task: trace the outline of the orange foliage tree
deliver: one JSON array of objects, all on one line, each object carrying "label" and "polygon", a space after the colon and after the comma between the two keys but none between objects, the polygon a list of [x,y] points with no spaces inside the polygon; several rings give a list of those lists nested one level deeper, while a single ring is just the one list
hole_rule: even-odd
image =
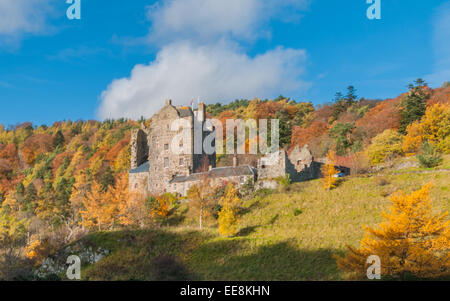
[{"label": "orange foliage tree", "polygon": [[401,191],[391,196],[392,205],[389,213],[383,213],[384,221],[376,228],[364,227],[366,234],[361,242],[361,247],[357,249],[350,248],[345,257],[336,257],[339,268],[345,272],[351,277],[363,279],[366,275],[368,265],[367,260],[369,256],[376,255],[381,259],[381,275],[403,280],[409,276],[424,278],[450,277],[450,223],[447,219],[447,213],[437,215],[433,215],[429,193],[432,184],[428,184],[421,189],[408,195]]}]

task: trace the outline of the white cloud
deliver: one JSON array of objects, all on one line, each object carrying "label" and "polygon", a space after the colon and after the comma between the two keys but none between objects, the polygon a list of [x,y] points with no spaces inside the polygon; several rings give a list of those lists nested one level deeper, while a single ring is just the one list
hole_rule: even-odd
[{"label": "white cloud", "polygon": [[137,40],[162,46],[155,59],[147,65],[138,65],[134,67],[129,78],[115,79],[102,94],[98,114],[100,118],[111,118],[126,117],[130,118],[149,117],[162,107],[165,99],[172,99],[175,104],[189,104],[190,100],[199,98],[205,102],[231,101],[237,98],[272,97],[282,94],[294,94],[308,88],[310,84],[302,80],[307,53],[301,49],[288,49],[280,47],[255,56],[249,56],[241,47],[243,42],[253,42],[269,34],[271,19],[280,17],[283,21],[291,21],[299,16],[300,12],[306,9],[310,0],[163,0],[147,9],[147,16],[152,24],[148,37]]},{"label": "white cloud", "polygon": [[42,32],[46,26],[46,19],[50,11],[50,7],[49,0],[0,0],[0,46],[3,44],[9,44],[17,42],[21,38],[23,34],[37,34]]},{"label": "white cloud", "polygon": [[138,118],[142,116],[150,117],[154,113],[161,108],[165,99],[171,98],[176,104],[189,104],[190,100],[199,97],[206,102],[228,101],[237,98],[270,97],[300,91],[310,85],[300,79],[302,73],[306,55],[304,50],[287,49],[280,47],[252,58],[239,50],[233,44],[222,42],[216,45],[199,46],[186,42],[171,44],[163,48],[157,55],[156,60],[147,65],[138,65],[134,67],[129,78],[115,79],[102,94],[102,101],[99,111],[100,118],[116,118],[121,117]]},{"label": "white cloud", "polygon": [[179,1],[165,0],[148,7],[147,17],[152,23],[152,28],[149,37],[151,42],[160,44],[180,39],[189,39],[203,42],[225,37],[247,40],[252,40],[259,37],[263,32],[260,30],[261,26],[269,22],[271,18],[282,15],[284,20],[292,20],[299,16],[299,11],[306,9],[310,0],[185,0]]}]

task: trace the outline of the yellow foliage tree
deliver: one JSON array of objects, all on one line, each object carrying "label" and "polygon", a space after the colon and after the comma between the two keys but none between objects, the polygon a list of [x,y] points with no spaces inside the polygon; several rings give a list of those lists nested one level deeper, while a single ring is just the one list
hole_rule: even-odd
[{"label": "yellow foliage tree", "polygon": [[435,105],[428,107],[425,114],[419,122],[416,122],[407,127],[407,132],[403,144],[403,151],[412,154],[416,153],[422,145],[422,143],[426,141],[442,153],[450,153],[450,104],[435,104]]},{"label": "yellow foliage tree", "polygon": [[407,135],[404,137],[402,147],[403,152],[407,155],[414,155],[420,148],[423,142],[420,123],[417,121],[410,124],[407,128]]},{"label": "yellow foliage tree", "polygon": [[421,134],[424,141],[427,141],[434,146],[440,151],[446,153],[450,153],[450,104],[436,104],[428,108],[420,123],[421,127]]},{"label": "yellow foliage tree", "polygon": [[190,188],[187,193],[187,197],[190,201],[189,212],[193,215],[199,217],[199,226],[201,230],[203,227],[203,222],[205,218],[211,214],[214,203],[213,196],[214,192],[214,188],[211,186],[211,182],[209,178],[203,177],[200,185],[195,185]]},{"label": "yellow foliage tree", "polygon": [[113,165],[114,169],[114,171],[118,173],[123,172],[128,170],[130,166],[131,156],[131,150],[130,146],[125,146],[119,153]]},{"label": "yellow foliage tree", "polygon": [[238,191],[234,187],[231,183],[226,186],[225,193],[221,200],[222,208],[218,216],[219,229],[219,233],[227,237],[235,235],[237,231],[237,205],[239,204],[240,200],[238,195]]},{"label": "yellow foliage tree", "polygon": [[372,164],[377,164],[385,162],[387,160],[395,157],[402,154],[402,148],[403,136],[396,131],[391,129],[388,129],[374,138],[371,145],[368,147],[367,152],[369,158]]},{"label": "yellow foliage tree", "polygon": [[83,226],[89,228],[93,228],[97,227],[100,232],[105,224],[110,223],[110,219],[105,214],[103,208],[103,196],[100,183],[94,182],[91,187],[91,191],[87,192],[85,199],[83,201],[84,210],[80,211],[82,218]]},{"label": "yellow foliage tree", "polygon": [[130,200],[128,184],[128,178],[125,173],[118,176],[115,186],[110,186],[106,193],[107,204],[105,204],[107,212],[111,215],[112,225],[119,224],[124,226],[128,226],[133,224],[134,222],[133,218],[128,209],[130,204]]},{"label": "yellow foliage tree", "polygon": [[104,230],[112,230],[117,226],[122,226],[143,225],[142,216],[142,212],[144,207],[143,198],[129,192],[128,182],[128,178],[126,174],[120,174],[117,178],[115,186],[110,186],[104,193],[100,184],[94,181],[90,191],[86,193],[83,203],[84,210],[80,210],[84,226],[88,228],[97,228],[99,231]]},{"label": "yellow foliage tree", "polygon": [[336,186],[338,179],[336,176],[338,172],[335,167],[336,161],[335,155],[336,157],[335,151],[331,150],[327,153],[326,163],[321,167],[321,171],[324,177],[323,180],[323,186],[326,190],[330,190],[336,187]]},{"label": "yellow foliage tree", "polygon": [[423,188],[408,195],[401,191],[391,196],[392,205],[389,213],[383,213],[384,221],[376,228],[364,227],[366,234],[362,240],[360,249],[354,249],[350,247],[345,257],[336,257],[339,268],[356,278],[364,278],[368,267],[367,260],[369,256],[374,255],[379,256],[381,263],[381,275],[403,280],[408,276],[423,278],[437,278],[450,276],[450,223],[447,219],[447,213],[433,216],[429,194],[432,184],[427,184]]}]

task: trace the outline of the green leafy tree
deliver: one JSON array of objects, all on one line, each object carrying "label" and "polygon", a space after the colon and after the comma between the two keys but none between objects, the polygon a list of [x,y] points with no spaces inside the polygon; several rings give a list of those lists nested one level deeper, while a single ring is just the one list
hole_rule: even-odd
[{"label": "green leafy tree", "polygon": [[334,127],[329,130],[329,133],[330,137],[334,139],[336,146],[336,150],[338,155],[344,155],[347,151],[348,148],[352,146],[351,135],[352,131],[355,129],[355,125],[352,123],[336,123]]},{"label": "green leafy tree", "polygon": [[279,141],[281,146],[285,146],[289,144],[291,140],[292,128],[292,121],[289,115],[286,111],[286,110],[282,109],[276,113],[275,118],[280,120],[279,121]]}]

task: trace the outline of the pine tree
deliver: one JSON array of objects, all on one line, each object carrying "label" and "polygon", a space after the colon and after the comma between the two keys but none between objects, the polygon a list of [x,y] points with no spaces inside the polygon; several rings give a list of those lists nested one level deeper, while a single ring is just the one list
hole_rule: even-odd
[{"label": "pine tree", "polygon": [[417,155],[417,157],[421,166],[428,168],[430,168],[438,166],[443,160],[442,155],[438,152],[435,149],[432,145],[427,142],[425,142],[422,147],[422,149],[421,153]]},{"label": "pine tree", "polygon": [[403,280],[409,276],[421,278],[437,278],[450,276],[450,223],[447,219],[447,212],[440,215],[433,215],[429,195],[432,184],[427,184],[423,188],[408,195],[401,191],[391,196],[392,205],[389,213],[383,213],[384,220],[377,228],[364,227],[366,234],[361,242],[361,246],[358,250],[350,247],[345,257],[336,257],[339,268],[356,278],[365,278],[367,266],[366,259],[372,255],[380,256],[381,264],[381,270],[382,276]]},{"label": "pine tree", "polygon": [[61,130],[58,130],[55,135],[53,139],[53,145],[55,148],[64,146],[65,140],[64,136]]},{"label": "pine tree", "polygon": [[219,225],[219,233],[227,237],[235,235],[237,231],[237,207],[240,200],[238,194],[238,192],[231,183],[227,185],[224,196],[221,200],[222,209],[219,213],[218,221]]},{"label": "pine tree", "polygon": [[406,134],[406,130],[408,126],[415,121],[420,120],[426,111],[426,104],[430,96],[424,88],[427,85],[419,79],[416,82],[417,86],[411,85],[410,90],[407,96],[402,100],[401,105],[400,112],[401,118],[399,132],[402,134]]},{"label": "pine tree", "polygon": [[352,105],[356,102],[357,98],[356,91],[357,91],[354,86],[350,85],[347,89],[347,96],[346,94],[345,99],[348,107]]},{"label": "pine tree", "polygon": [[322,166],[321,171],[324,177],[323,180],[323,186],[326,190],[330,190],[336,187],[336,186],[338,179],[336,176],[338,172],[335,167],[336,161],[335,156],[335,152],[331,150],[330,150],[327,155],[326,163]]}]

